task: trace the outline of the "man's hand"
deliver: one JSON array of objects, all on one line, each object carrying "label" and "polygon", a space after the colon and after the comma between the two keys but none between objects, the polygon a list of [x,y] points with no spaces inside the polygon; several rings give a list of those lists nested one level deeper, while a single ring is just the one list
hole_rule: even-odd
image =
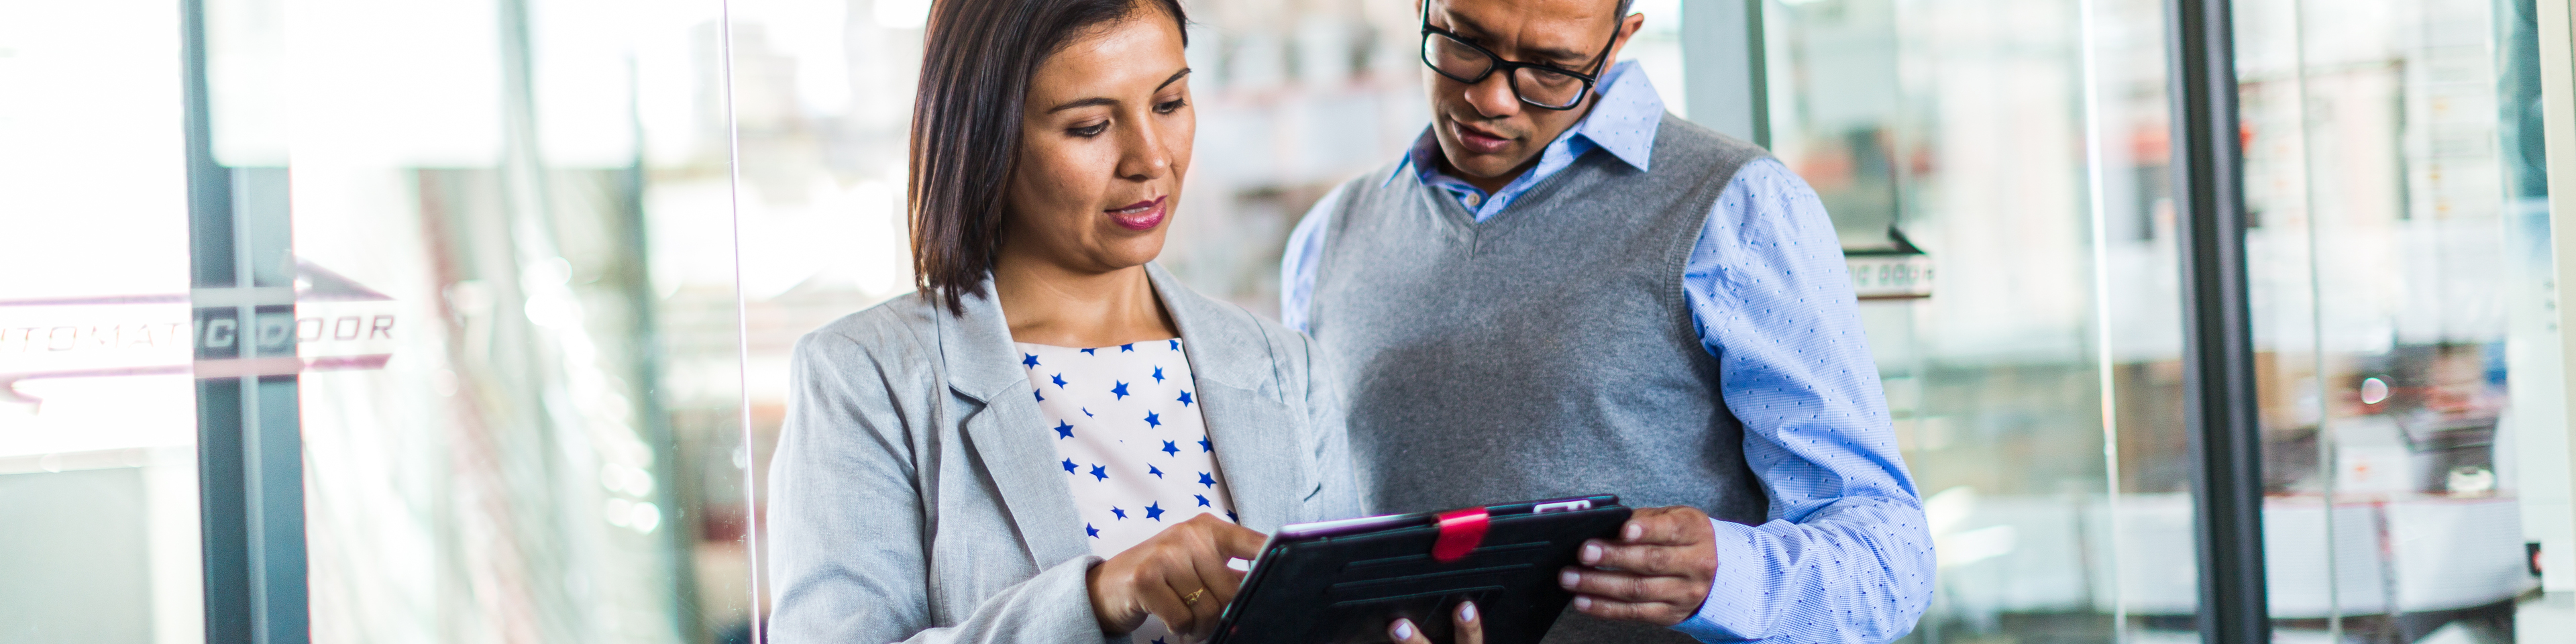
[{"label": "man's hand", "polygon": [[1560,585],[1576,594],[1573,604],[1578,611],[1598,618],[1647,622],[1661,626],[1673,626],[1695,615],[1707,597],[1718,562],[1714,549],[1714,531],[1707,514],[1686,505],[1637,509],[1623,527],[1620,541],[1590,540],[1578,551],[1582,566],[1566,568],[1560,575]]},{"label": "man's hand", "polygon": [[[1449,644],[1483,644],[1482,627],[1477,608],[1472,601],[1462,601],[1452,611],[1453,629]],[[1399,618],[1390,624],[1387,634],[1394,644],[1434,644],[1425,633],[1408,619]]]}]

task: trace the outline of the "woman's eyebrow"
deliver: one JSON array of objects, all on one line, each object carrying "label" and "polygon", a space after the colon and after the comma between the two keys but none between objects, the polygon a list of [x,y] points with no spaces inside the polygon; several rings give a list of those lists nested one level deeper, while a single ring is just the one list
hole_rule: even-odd
[{"label": "woman's eyebrow", "polygon": [[[1090,97],[1075,100],[1060,104],[1047,109],[1044,113],[1052,113],[1064,110],[1095,106],[1113,106],[1119,103],[1116,99],[1105,97]],[[1189,74],[1191,69],[1185,67],[1168,78],[1156,87],[1157,91],[1169,86]]]},{"label": "woman's eyebrow", "polygon": [[1184,67],[1157,86],[1157,91],[1169,86],[1192,72],[1190,68]]},{"label": "woman's eyebrow", "polygon": [[1116,99],[1104,97],[1092,97],[1066,102],[1050,108],[1044,113],[1050,113],[1077,108],[1095,106],[1113,106],[1119,103]]}]

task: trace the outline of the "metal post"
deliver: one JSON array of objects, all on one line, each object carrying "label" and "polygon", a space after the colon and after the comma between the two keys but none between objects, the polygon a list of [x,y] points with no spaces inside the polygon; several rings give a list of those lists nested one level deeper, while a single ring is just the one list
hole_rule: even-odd
[{"label": "metal post", "polygon": [[190,232],[194,359],[196,364],[205,640],[213,644],[299,644],[309,641],[300,434],[298,418],[292,263],[288,245],[287,173],[281,168],[239,169],[222,166],[214,155],[203,0],[182,0],[183,90]]},{"label": "metal post", "polygon": [[2242,157],[2229,0],[2166,0],[2173,134],[2171,165],[2180,232],[2183,300],[2185,414],[2194,465],[2195,531],[2200,579],[2198,622],[2204,641],[2216,644],[2266,644],[2270,642],[2262,519],[2261,439],[2254,374],[2245,244]]}]

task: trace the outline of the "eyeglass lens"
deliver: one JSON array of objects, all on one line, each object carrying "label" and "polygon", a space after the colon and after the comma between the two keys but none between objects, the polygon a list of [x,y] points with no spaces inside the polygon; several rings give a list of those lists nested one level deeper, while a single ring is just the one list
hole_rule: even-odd
[{"label": "eyeglass lens", "polygon": [[[1435,32],[1426,36],[1424,44],[1424,61],[1445,76],[1463,83],[1481,82],[1499,63],[1494,56],[1445,34]],[[1513,70],[1510,83],[1521,100],[1545,106],[1558,107],[1571,105],[1578,101],[1585,86],[1580,78],[1544,68],[1520,67]]]}]

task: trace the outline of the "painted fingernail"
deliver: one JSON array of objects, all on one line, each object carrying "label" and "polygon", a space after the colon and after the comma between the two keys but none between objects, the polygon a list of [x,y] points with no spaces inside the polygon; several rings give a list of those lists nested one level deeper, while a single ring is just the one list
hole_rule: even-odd
[{"label": "painted fingernail", "polygon": [[1399,641],[1412,639],[1413,633],[1413,626],[1408,619],[1400,619],[1392,626],[1390,633],[1393,639]]},{"label": "painted fingernail", "polygon": [[1579,574],[1571,570],[1561,572],[1559,580],[1561,586],[1566,588],[1571,589],[1577,585],[1581,579]]},{"label": "painted fingernail", "polygon": [[1592,604],[1592,600],[1587,596],[1578,595],[1572,602],[1577,610],[1588,610]]},{"label": "painted fingernail", "polygon": [[1462,622],[1475,622],[1478,616],[1475,604],[1471,601],[1462,601],[1458,613],[1459,620]]},{"label": "painted fingernail", "polygon": [[1598,563],[1602,555],[1603,549],[1596,543],[1586,543],[1582,549],[1581,554],[1582,561],[1587,564],[1591,564]]}]

